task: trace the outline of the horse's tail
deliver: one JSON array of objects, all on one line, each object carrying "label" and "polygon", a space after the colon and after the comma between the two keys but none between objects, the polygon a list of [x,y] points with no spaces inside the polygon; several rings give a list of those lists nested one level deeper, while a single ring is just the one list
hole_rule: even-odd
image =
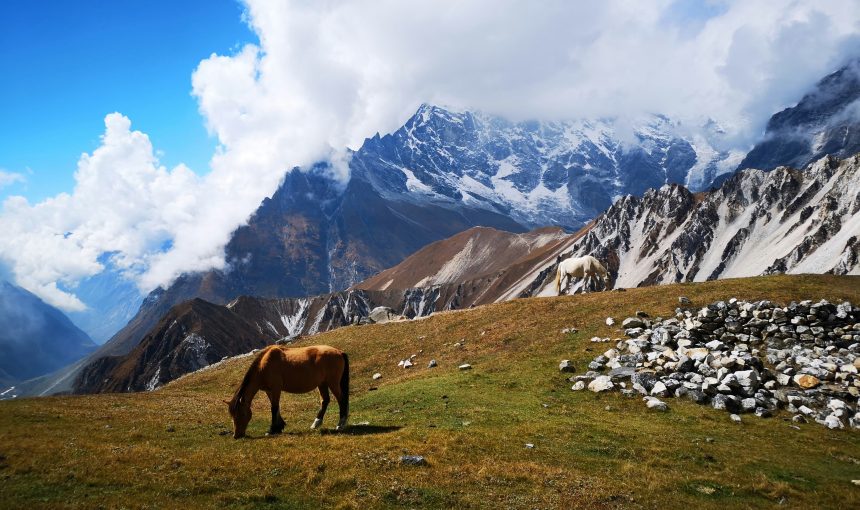
[{"label": "horse's tail", "polygon": [[559,263],[557,269],[555,281],[555,287],[557,295],[560,295],[561,281],[561,276],[562,270],[561,263]]},{"label": "horse's tail", "polygon": [[341,419],[345,419],[348,414],[349,406],[349,391],[350,377],[349,360],[348,355],[344,352],[342,354],[344,362],[344,367],[340,381],[341,399],[339,402],[341,409]]}]

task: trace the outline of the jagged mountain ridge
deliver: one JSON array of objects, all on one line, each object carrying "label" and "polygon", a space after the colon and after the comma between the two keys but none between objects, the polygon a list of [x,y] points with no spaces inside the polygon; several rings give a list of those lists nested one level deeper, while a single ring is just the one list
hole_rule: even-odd
[{"label": "jagged mountain ridge", "polygon": [[[312,334],[366,321],[372,310],[380,305],[408,318],[423,317],[438,311],[453,310],[499,300],[498,292],[507,289],[503,282],[513,274],[523,278],[550,253],[554,257],[561,244],[569,238],[560,228],[546,228],[523,234],[515,234],[484,227],[475,227],[419,251],[394,268],[380,273],[351,289],[312,297],[268,299],[243,295],[224,306],[210,303],[197,298],[171,308],[130,352],[101,357],[83,368],[75,385],[75,392],[88,393],[153,389],[186,373],[197,370],[226,356],[236,355],[280,339]],[[472,263],[456,264],[458,271],[444,264],[452,253],[463,255],[487,253],[494,248],[496,257],[473,259]],[[418,288],[405,284],[422,267],[425,272],[432,267],[439,273],[432,283]],[[476,277],[471,271],[483,274]]]},{"label": "jagged mountain ridge", "polygon": [[[640,198],[629,196],[619,201],[596,220],[586,235],[570,245],[564,256],[594,255],[606,263],[616,286],[625,287],[779,273],[813,273],[860,274],[860,154],[844,160],[826,156],[802,171],[782,166],[772,171],[748,170],[737,173],[712,193],[700,197],[679,186],[669,185],[650,191]],[[528,295],[552,295],[551,273]]]},{"label": "jagged mountain ridge", "polygon": [[802,168],[826,155],[833,155],[844,159],[860,151],[860,59],[851,62],[821,80],[811,92],[803,97],[797,104],[773,115],[769,121],[763,138],[747,155],[739,165],[739,169],[751,168],[770,170],[779,166]]},{"label": "jagged mountain ridge", "polygon": [[[501,119],[470,113],[456,113],[425,104],[402,128],[391,135],[370,137],[350,158],[350,180],[344,184],[333,179],[327,162],[303,171],[293,169],[272,197],[264,201],[245,227],[238,228],[225,249],[229,269],[182,276],[167,289],[158,289],[147,298],[134,318],[91,357],[127,354],[172,306],[197,296],[221,305],[240,295],[271,297],[309,296],[350,287],[372,274],[393,266],[422,247],[477,225],[524,233],[530,225],[578,226],[611,202],[613,196],[624,191],[644,190],[648,183],[687,179],[698,162],[694,146],[672,134],[674,126],[664,117],[653,117],[636,132],[640,145],[622,148],[609,121],[572,123],[510,123]],[[559,196],[542,202],[533,195],[552,188]],[[484,183],[497,183],[501,191],[489,193]],[[53,391],[68,389],[68,384],[50,385]],[[523,206],[530,201],[544,205],[533,208]],[[452,186],[472,186],[461,193]]]},{"label": "jagged mountain ridge", "polygon": [[521,223],[532,227],[556,225],[575,230],[608,207],[617,198],[625,194],[641,194],[647,189],[667,183],[686,184],[696,189],[702,188],[720,173],[732,171],[739,154],[716,151],[701,135],[687,140],[678,134],[680,125],[665,117],[657,115],[642,119],[633,129],[631,142],[612,118],[563,122],[514,122],[481,113],[453,111],[424,104],[403,127],[391,134],[368,139],[352,159],[360,161],[353,168],[368,169],[377,187],[395,195],[410,191],[427,200],[462,202],[504,211]]},{"label": "jagged mountain ridge", "polygon": [[[420,247],[474,225],[488,225],[521,233],[530,225],[562,224],[572,228],[589,217],[576,212],[592,206],[594,215],[611,200],[635,187],[659,186],[668,181],[685,182],[696,190],[716,176],[734,168],[737,154],[719,153],[701,138],[686,141],[674,135],[676,126],[668,119],[656,117],[639,125],[634,138],[640,143],[623,149],[611,120],[570,123],[512,123],[479,114],[455,112],[424,105],[398,132],[369,139],[350,159],[351,180],[344,186],[327,178],[324,164],[305,172],[290,171],[272,201],[282,205],[294,202],[293,210],[272,214],[270,222],[251,220],[248,227],[238,230],[227,249],[230,270],[183,276],[168,289],[154,292],[127,326],[92,357],[129,352],[173,305],[196,296],[222,304],[242,293],[266,296],[310,295],[350,286],[365,277],[395,264]],[[64,382],[58,385],[56,380],[39,381],[39,391],[68,389],[68,381],[74,378],[74,370],[58,375]],[[313,198],[304,212],[297,207],[309,189]],[[519,281],[519,292],[533,292],[535,284]],[[546,190],[556,193],[551,200],[538,200]],[[629,177],[629,183],[613,178],[623,175]],[[564,190],[570,192],[570,202],[565,203]],[[387,221],[396,216],[393,230]],[[268,280],[259,275],[280,275]],[[380,250],[392,242],[394,249]],[[254,218],[263,213],[264,203]],[[535,207],[522,207],[525,201]],[[535,217],[534,223],[521,224]]]},{"label": "jagged mountain ridge", "polygon": [[[385,306],[408,318],[522,297],[555,295],[554,280],[557,258],[593,254],[607,264],[616,288],[776,273],[827,272],[839,274],[860,274],[860,155],[848,159],[824,158],[803,171],[782,167],[770,172],[754,170],[739,172],[716,191],[696,194],[676,184],[648,191],[643,197],[626,196],[576,234],[568,235],[559,229],[541,229],[525,234],[513,234],[485,228],[474,228],[425,247],[398,264],[345,291],[306,298],[265,299],[243,296],[224,306],[208,304],[212,321],[232,324],[238,338],[254,338],[259,344],[364,322],[374,307]],[[209,341],[209,334],[220,340],[223,334],[168,328],[168,324],[185,323],[190,310],[186,303],[175,307],[129,355],[102,359],[84,369],[77,391],[121,391],[150,389],[204,365],[194,359],[214,360],[248,351],[248,342]],[[189,337],[195,346],[215,344],[220,348],[196,352],[197,358],[186,354]],[[159,356],[144,355],[155,350]]]}]

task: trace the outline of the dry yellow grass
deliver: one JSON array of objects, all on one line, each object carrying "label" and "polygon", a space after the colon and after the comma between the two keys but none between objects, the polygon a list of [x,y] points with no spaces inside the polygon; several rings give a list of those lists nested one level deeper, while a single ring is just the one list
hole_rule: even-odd
[{"label": "dry yellow grass", "polygon": [[[640,309],[655,315],[672,313],[679,295],[687,295],[698,305],[725,298],[788,300],[829,298],[860,301],[860,277],[778,276],[658,287],[572,297],[520,300],[401,323],[345,328],[303,341],[334,345],[350,353],[352,369],[351,423],[369,422],[342,434],[308,431],[317,407],[316,394],[283,396],[282,411],[288,424],[283,436],[265,437],[269,416],[267,399],[258,394],[247,441],[231,439],[224,398],[229,398],[249,363],[248,357],[190,376],[152,393],[47,398],[0,402],[0,505],[4,508],[379,508],[697,508],[746,507],[847,508],[860,506],[860,491],[850,480],[860,478],[860,434],[854,431],[831,431],[812,423],[793,430],[783,414],[764,420],[747,415],[740,426],[731,422],[725,412],[670,398],[670,413],[649,412],[641,401],[613,394],[574,393],[557,367],[560,359],[572,359],[583,372],[587,361],[609,346],[589,343],[588,338],[618,334],[603,323],[608,315],[620,320]],[[402,467],[397,460],[403,454],[425,455],[427,467]],[[398,369],[396,361],[420,352],[415,369]],[[337,407],[332,406],[323,428],[334,427]],[[561,328],[578,327],[578,334],[560,334]],[[461,362],[474,365],[471,371],[456,370]],[[439,362],[439,368],[425,369],[431,357]],[[382,381],[371,381],[374,372],[382,372]]]}]

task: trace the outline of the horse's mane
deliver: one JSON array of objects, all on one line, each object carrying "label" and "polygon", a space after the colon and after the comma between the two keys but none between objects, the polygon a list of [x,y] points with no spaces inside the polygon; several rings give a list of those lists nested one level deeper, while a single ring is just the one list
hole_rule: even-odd
[{"label": "horse's mane", "polygon": [[229,409],[231,414],[235,414],[239,406],[242,402],[242,397],[246,388],[250,383],[254,375],[258,372],[261,359],[268,349],[265,349],[257,355],[248,369],[245,374],[242,382],[229,403]]}]

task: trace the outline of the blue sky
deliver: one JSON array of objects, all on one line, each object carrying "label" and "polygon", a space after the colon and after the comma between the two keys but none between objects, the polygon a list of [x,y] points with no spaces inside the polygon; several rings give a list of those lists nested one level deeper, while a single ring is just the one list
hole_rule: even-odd
[{"label": "blue sky", "polygon": [[131,119],[133,128],[147,133],[158,150],[162,151],[161,162],[170,168],[183,161],[199,174],[205,173],[217,140],[209,136],[191,93],[191,75],[198,63],[212,53],[229,54],[246,42],[256,42],[256,37],[242,20],[242,6],[234,0],[50,1],[4,2],[0,22],[0,169],[25,175],[26,180],[0,189],[0,200],[11,194],[25,195],[31,203],[73,188],[73,171],[82,152],[90,152],[100,144],[105,115],[118,110]]}]

